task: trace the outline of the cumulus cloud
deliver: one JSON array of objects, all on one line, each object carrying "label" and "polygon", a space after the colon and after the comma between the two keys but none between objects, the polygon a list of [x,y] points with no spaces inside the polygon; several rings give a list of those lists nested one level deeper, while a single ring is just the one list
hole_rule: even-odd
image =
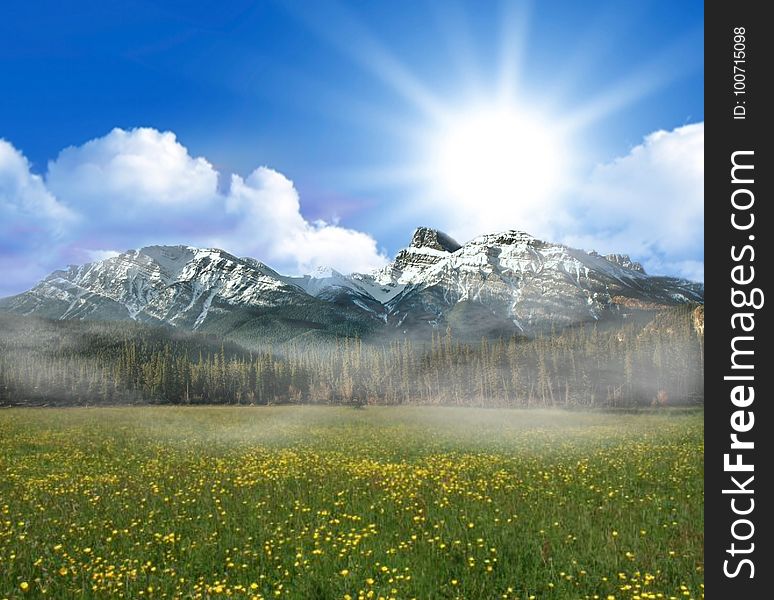
[{"label": "cumulus cloud", "polygon": [[[287,176],[262,166],[245,178],[232,174],[228,191],[219,191],[217,170],[204,157],[193,157],[173,133],[144,128],[129,130],[115,129],[105,136],[64,150],[49,163],[45,178],[32,173],[25,158],[9,143],[0,141],[0,207],[3,257],[10,255],[18,274],[0,290],[0,295],[21,291],[51,270],[72,262],[94,261],[113,255],[116,251],[151,244],[185,244],[220,247],[235,254],[257,258],[286,273],[302,273],[324,265],[346,272],[367,270],[384,264],[387,260],[372,237],[364,233],[322,221],[310,222],[303,216],[298,192]],[[47,242],[47,252],[41,252],[41,242]],[[31,228],[38,232],[37,237],[28,235]]]},{"label": "cumulus cloud", "polygon": [[32,278],[39,278],[47,273],[49,264],[56,255],[56,245],[62,241],[66,232],[77,220],[75,213],[61,203],[49,192],[40,176],[32,173],[27,158],[8,142],[0,138],[0,274],[0,296],[16,290]]},{"label": "cumulus cloud", "polygon": [[193,158],[172,132],[160,132],[151,128],[138,128],[128,131],[117,128],[105,136],[89,141],[81,146],[72,146],[62,150],[57,158],[49,163],[46,181],[50,190],[59,197],[78,203],[81,207],[95,203],[106,204],[105,208],[123,208],[125,203],[158,210],[168,206],[194,206],[208,203],[216,192],[218,175],[210,163],[201,157]]},{"label": "cumulus cloud", "polygon": [[80,146],[72,146],[62,150],[56,158],[49,162],[45,182],[51,193],[82,216],[80,226],[69,232],[74,243],[69,251],[68,260],[75,263],[96,259],[103,251],[120,250],[151,244],[207,244],[208,237],[226,227],[224,219],[224,200],[218,190],[218,173],[204,157],[192,157],[172,132],[162,132],[149,128],[137,128],[130,130],[114,129],[105,136],[91,140]]},{"label": "cumulus cloud", "polygon": [[14,216],[22,216],[48,223],[64,225],[73,220],[74,216],[72,212],[58,201],[48,190],[41,177],[31,172],[29,163],[25,156],[5,140],[0,139],[0,207],[3,211],[4,223],[8,226],[15,220]]},{"label": "cumulus cloud", "polygon": [[694,280],[703,280],[704,182],[704,123],[697,123],[666,131],[658,131],[649,135],[625,156],[599,166],[593,171],[587,184],[581,187],[580,199],[571,209],[577,229],[565,235],[566,243],[605,252],[626,252],[642,261],[649,272],[656,273],[678,274]]},{"label": "cumulus cloud", "polygon": [[299,196],[291,181],[281,174],[266,167],[257,168],[245,181],[237,175],[232,176],[230,192],[227,198],[227,212],[248,216],[234,227],[236,236],[243,239],[260,239],[267,250],[267,261],[286,261],[290,256],[295,261],[299,272],[308,272],[318,267],[332,266],[345,272],[365,271],[386,263],[386,258],[377,249],[376,241],[366,234],[323,221],[307,222],[301,214]]}]

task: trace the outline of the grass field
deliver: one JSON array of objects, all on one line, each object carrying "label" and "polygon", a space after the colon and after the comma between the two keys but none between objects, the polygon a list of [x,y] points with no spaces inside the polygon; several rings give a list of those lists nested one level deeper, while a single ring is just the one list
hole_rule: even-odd
[{"label": "grass field", "polygon": [[208,598],[212,597],[325,599],[332,598],[602,599],[703,598],[703,412],[618,414],[399,407],[366,409],[297,407],[223,408],[156,408],[16,409],[0,411],[0,598]]}]

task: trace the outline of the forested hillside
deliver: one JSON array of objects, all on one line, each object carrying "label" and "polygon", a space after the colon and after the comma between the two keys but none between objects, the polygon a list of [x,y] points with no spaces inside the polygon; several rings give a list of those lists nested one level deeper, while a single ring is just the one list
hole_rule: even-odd
[{"label": "forested hillside", "polygon": [[67,404],[181,403],[236,404],[311,403],[445,404],[449,405],[610,407],[703,402],[703,307],[685,305],[656,314],[651,321],[572,327],[555,334],[533,338],[482,339],[479,343],[464,343],[454,338],[450,330],[434,333],[429,341],[397,340],[383,344],[365,343],[357,338],[342,338],[330,343],[296,341],[281,346],[247,349],[216,337],[130,323],[63,321],[8,316],[0,318],[0,404],[58,405]]}]

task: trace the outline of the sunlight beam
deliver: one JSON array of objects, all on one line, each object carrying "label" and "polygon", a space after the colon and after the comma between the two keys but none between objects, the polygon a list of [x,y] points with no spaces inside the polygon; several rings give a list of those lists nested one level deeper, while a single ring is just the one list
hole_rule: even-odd
[{"label": "sunlight beam", "polygon": [[445,115],[445,107],[438,98],[434,95],[397,59],[387,49],[367,28],[361,20],[343,4],[335,2],[325,4],[326,12],[333,13],[339,26],[335,32],[323,26],[323,21],[304,11],[288,9],[292,15],[300,21],[320,39],[332,46],[344,56],[387,85],[395,92],[434,120],[442,120]]},{"label": "sunlight beam", "polygon": [[690,61],[675,62],[673,57],[691,55],[687,50],[695,46],[697,33],[689,35],[663,49],[654,59],[643,65],[628,77],[619,80],[573,112],[563,122],[563,127],[571,131],[580,130],[626,107],[639,101],[665,87],[698,66]]},{"label": "sunlight beam", "polygon": [[532,10],[532,0],[515,4],[516,3],[503,2],[501,11],[500,50],[499,96],[510,101],[515,99],[523,65],[524,56],[529,35],[529,28]]}]

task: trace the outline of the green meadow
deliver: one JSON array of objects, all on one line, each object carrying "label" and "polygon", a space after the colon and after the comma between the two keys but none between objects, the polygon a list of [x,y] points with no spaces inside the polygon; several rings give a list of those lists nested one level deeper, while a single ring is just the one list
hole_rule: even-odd
[{"label": "green meadow", "polygon": [[622,413],[420,407],[365,407],[166,407],[7,409],[0,411],[0,598],[133,598],[454,599],[703,599],[703,411],[665,409],[635,414]]}]

